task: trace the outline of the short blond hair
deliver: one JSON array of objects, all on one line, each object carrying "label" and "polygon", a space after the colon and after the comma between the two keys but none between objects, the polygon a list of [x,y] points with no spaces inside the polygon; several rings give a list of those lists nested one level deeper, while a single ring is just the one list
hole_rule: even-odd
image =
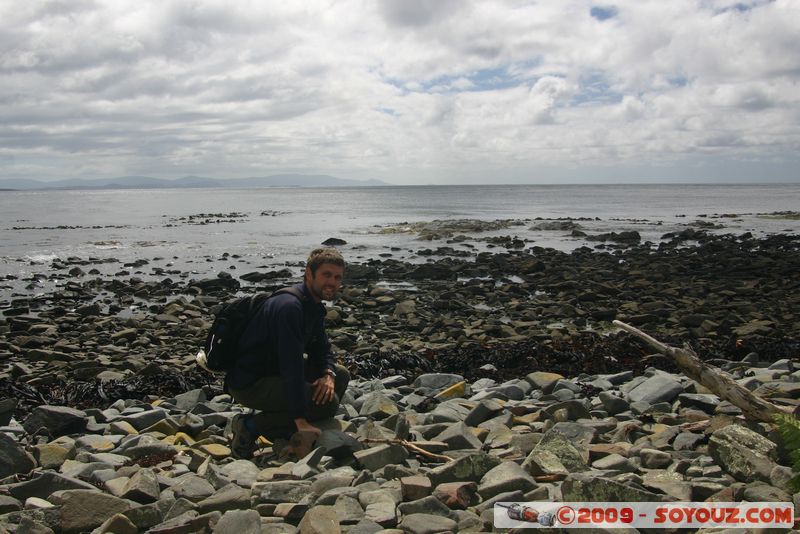
[{"label": "short blond hair", "polygon": [[314,249],[310,254],[305,265],[311,270],[311,274],[315,274],[318,268],[323,264],[327,263],[339,266],[343,268],[345,267],[345,262],[343,257],[337,249],[329,247]]}]

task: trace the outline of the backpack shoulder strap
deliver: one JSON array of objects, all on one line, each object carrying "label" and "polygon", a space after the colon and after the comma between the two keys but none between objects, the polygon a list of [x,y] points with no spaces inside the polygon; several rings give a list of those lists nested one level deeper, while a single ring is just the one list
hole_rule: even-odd
[{"label": "backpack shoulder strap", "polygon": [[301,301],[301,303],[305,302],[307,299],[306,295],[299,289],[294,286],[289,286],[277,290],[270,295],[269,298],[282,294],[290,294],[294,296]]}]

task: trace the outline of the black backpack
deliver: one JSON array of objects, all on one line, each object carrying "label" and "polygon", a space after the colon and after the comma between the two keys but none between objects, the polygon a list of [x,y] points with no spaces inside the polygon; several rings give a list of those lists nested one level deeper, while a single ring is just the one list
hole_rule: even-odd
[{"label": "black backpack", "polygon": [[237,347],[240,339],[246,328],[265,301],[280,294],[291,294],[302,301],[306,301],[306,296],[297,287],[285,287],[270,294],[264,293],[238,298],[226,303],[216,315],[208,334],[202,350],[197,354],[196,361],[203,368],[212,372],[228,372],[233,368],[238,357]]}]

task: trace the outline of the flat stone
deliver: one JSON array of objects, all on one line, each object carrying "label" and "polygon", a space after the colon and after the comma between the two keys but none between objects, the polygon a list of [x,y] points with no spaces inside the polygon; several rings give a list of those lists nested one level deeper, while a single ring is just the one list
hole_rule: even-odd
[{"label": "flat stone", "polygon": [[642,449],[640,452],[640,457],[642,462],[642,466],[649,469],[662,469],[668,467],[673,461],[672,456],[666,452],[654,449]]},{"label": "flat stone", "polygon": [[0,478],[4,478],[11,475],[19,473],[28,473],[36,467],[36,462],[32,455],[28,452],[10,436],[4,432],[0,432]]},{"label": "flat stone", "polygon": [[11,496],[18,499],[23,500],[33,497],[46,499],[53,493],[62,490],[81,489],[89,491],[95,491],[98,489],[91,484],[72,477],[52,472],[41,472],[37,474],[34,470],[34,478],[28,481],[7,485],[6,488]]},{"label": "flat stone", "polygon": [[381,501],[368,504],[365,508],[365,519],[372,521],[379,524],[384,527],[394,527],[397,523],[396,504],[391,501]]},{"label": "flat stone", "polygon": [[230,533],[243,534],[261,534],[261,519],[259,514],[254,510],[229,510],[222,515],[214,528],[213,533],[218,534],[226,534]]},{"label": "flat stone", "polygon": [[659,402],[670,402],[683,392],[683,387],[679,381],[671,375],[664,373],[658,373],[647,379],[629,392],[628,397],[632,402],[646,402],[652,405]]},{"label": "flat stone", "polygon": [[588,449],[585,451],[579,451],[564,435],[557,431],[549,430],[542,438],[542,439],[528,456],[522,465],[527,471],[535,476],[538,474],[533,471],[533,465],[552,464],[547,454],[549,454],[555,457],[562,466],[571,473],[585,471],[589,468],[586,463],[588,460]]},{"label": "flat stone", "polygon": [[477,492],[484,500],[505,492],[516,490],[527,492],[536,487],[537,485],[533,478],[525,469],[515,462],[505,461],[492,469],[483,476],[478,486]]},{"label": "flat stone", "polygon": [[23,427],[28,434],[35,434],[41,431],[50,436],[55,437],[83,432],[89,420],[84,411],[61,406],[40,405],[33,409],[23,423]]},{"label": "flat stone", "polygon": [[550,393],[557,382],[565,377],[559,374],[544,372],[534,372],[527,375],[525,378],[535,389],[541,390],[545,393]]},{"label": "flat stone", "polygon": [[316,446],[324,449],[326,455],[334,458],[340,460],[353,456],[355,452],[363,449],[363,445],[354,437],[342,431],[330,430],[324,430],[317,440]]},{"label": "flat stone", "polygon": [[469,481],[478,482],[489,471],[501,463],[500,459],[482,452],[467,455],[432,469],[428,474],[434,487],[447,482],[454,482]]},{"label": "flat stone", "polygon": [[434,373],[424,374],[418,376],[413,383],[413,388],[422,388],[434,390],[441,390],[464,380],[463,376],[454,374]]},{"label": "flat stone", "polygon": [[480,449],[483,444],[473,432],[462,422],[451,425],[438,435],[433,438],[433,440],[443,442],[448,444],[449,449],[453,450],[470,449]]},{"label": "flat stone", "polygon": [[384,419],[392,415],[399,413],[399,409],[395,403],[380,391],[375,391],[365,395],[359,414],[363,416],[378,420]]},{"label": "flat stone", "polygon": [[428,496],[414,501],[401,503],[396,507],[402,518],[403,517],[414,514],[427,514],[446,517],[451,515],[450,509],[440,500],[433,496]]},{"label": "flat stone", "polygon": [[232,510],[242,510],[250,508],[250,491],[234,483],[231,483],[221,488],[208,497],[198,502],[197,506],[200,513],[207,513],[213,511],[226,512]]},{"label": "flat stone", "polygon": [[336,500],[334,508],[335,510],[338,522],[342,525],[350,525],[355,524],[364,519],[365,513],[363,508],[358,499],[345,495],[341,495]]},{"label": "flat stone", "polygon": [[777,456],[777,445],[768,439],[740,425],[733,424],[716,430],[711,436],[708,447],[709,453],[716,463],[736,479],[743,482],[749,482],[755,480],[769,482],[770,473],[775,466],[775,460]]},{"label": "flat stone", "polygon": [[458,526],[457,522],[449,518],[436,515],[421,513],[417,513],[404,516],[398,526],[402,531],[414,534],[432,534],[444,532],[456,532]]},{"label": "flat stone", "polygon": [[94,490],[77,490],[63,490],[50,495],[49,499],[52,503],[60,506],[60,521],[63,532],[78,532],[91,530],[99,526],[108,519],[118,513],[123,513],[129,509],[130,505],[128,501]]},{"label": "flat stone", "polygon": [[395,464],[402,463],[408,456],[408,451],[402,446],[395,444],[381,444],[370,448],[355,452],[354,456],[359,463],[365,468],[371,471],[375,471],[389,464]]},{"label": "flat stone", "polygon": [[[311,485],[306,481],[281,481],[279,482],[269,482],[261,483],[259,499],[263,503],[272,503],[277,504],[286,502],[295,503],[300,502],[308,493]],[[254,493],[256,488],[254,487]]]},{"label": "flat stone", "polygon": [[157,501],[160,495],[160,487],[155,473],[150,468],[142,468],[132,475],[125,485],[121,493],[120,497],[144,504]]},{"label": "flat stone", "polygon": [[430,479],[424,476],[419,475],[417,476],[411,476],[400,478],[401,489],[404,500],[411,501],[420,499],[429,496],[432,490],[432,485]]},{"label": "flat stone", "polygon": [[464,420],[464,424],[468,426],[475,426],[493,417],[502,410],[503,405],[499,402],[495,400],[488,399],[480,402],[470,411]]},{"label": "flat stone", "polygon": [[195,474],[189,473],[181,476],[175,479],[175,483],[170,488],[177,498],[184,498],[192,502],[199,502],[215,493],[215,488],[205,479]]},{"label": "flat stone", "polygon": [[121,513],[117,513],[106,520],[102,525],[92,532],[92,534],[138,534],[139,530],[137,526],[127,517]]},{"label": "flat stone", "polygon": [[563,500],[569,502],[585,502],[589,501],[598,502],[659,502],[664,500],[664,496],[623,484],[607,478],[585,473],[570,474],[562,483],[561,488]]}]

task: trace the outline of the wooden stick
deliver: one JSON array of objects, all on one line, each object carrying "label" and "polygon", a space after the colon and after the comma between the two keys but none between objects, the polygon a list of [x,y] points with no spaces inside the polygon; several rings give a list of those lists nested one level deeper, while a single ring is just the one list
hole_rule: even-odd
[{"label": "wooden stick", "polygon": [[435,460],[448,462],[453,460],[450,457],[429,452],[416,445],[409,441],[396,438],[392,439],[386,438],[387,439],[365,438],[361,440],[368,443],[374,443],[397,444],[401,445],[413,452],[415,452],[421,455]]},{"label": "wooden stick", "polygon": [[634,327],[614,319],[613,324],[643,340],[657,351],[671,357],[683,370],[687,376],[710,390],[723,399],[740,408],[747,419],[762,422],[774,423],[774,415],[791,413],[755,395],[735,381],[732,376],[720,369],[702,362],[691,349],[680,349],[666,345]]}]

